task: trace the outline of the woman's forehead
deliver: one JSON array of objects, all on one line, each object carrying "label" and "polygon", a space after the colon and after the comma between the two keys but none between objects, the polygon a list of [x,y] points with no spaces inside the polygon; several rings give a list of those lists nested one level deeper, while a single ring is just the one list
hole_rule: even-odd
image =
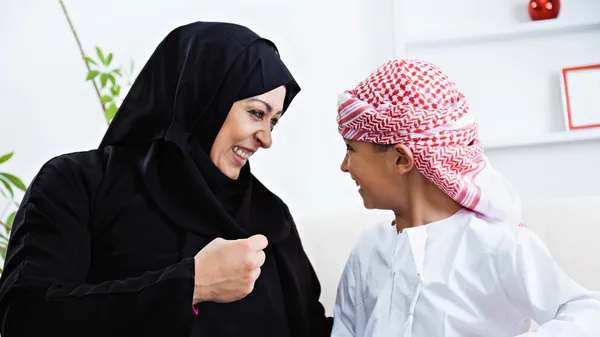
[{"label": "woman's forehead", "polygon": [[252,97],[248,98],[247,101],[254,102],[264,105],[267,112],[277,113],[281,113],[282,111],[286,93],[286,89],[283,85],[268,92]]}]

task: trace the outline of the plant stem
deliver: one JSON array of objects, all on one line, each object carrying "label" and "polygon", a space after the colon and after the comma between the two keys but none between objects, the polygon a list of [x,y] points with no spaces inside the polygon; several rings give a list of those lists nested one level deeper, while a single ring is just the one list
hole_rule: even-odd
[{"label": "plant stem", "polygon": [[[83,50],[83,48],[74,27],[66,9],[66,8],[62,0],[58,0],[62,8],[71,30],[74,36],[85,64],[87,69],[88,69],[88,73],[91,70],[88,63],[85,59],[84,57],[86,56]],[[100,92],[94,79],[91,80],[91,81],[94,87],[101,105],[102,110],[105,116],[106,110],[103,103],[102,105]],[[107,122],[108,124],[108,119]]]}]

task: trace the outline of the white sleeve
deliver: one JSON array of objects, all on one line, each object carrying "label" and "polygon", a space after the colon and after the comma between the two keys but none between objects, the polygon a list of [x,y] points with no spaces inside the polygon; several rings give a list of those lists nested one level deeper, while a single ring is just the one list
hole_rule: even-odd
[{"label": "white sleeve", "polygon": [[356,282],[353,271],[352,255],[346,264],[337,290],[337,294],[334,309],[334,320],[331,337],[355,337],[355,332],[356,312],[355,308],[356,304]]},{"label": "white sleeve", "polygon": [[600,336],[600,294],[588,290],[570,278],[558,265],[553,259],[542,241],[530,230],[526,228],[519,228],[514,240],[508,240],[507,244],[501,246],[497,256],[497,265],[498,275],[505,291],[510,300],[518,310],[528,317],[534,319],[540,326],[537,331],[523,334],[518,337],[560,337],[558,336],[596,337]]}]

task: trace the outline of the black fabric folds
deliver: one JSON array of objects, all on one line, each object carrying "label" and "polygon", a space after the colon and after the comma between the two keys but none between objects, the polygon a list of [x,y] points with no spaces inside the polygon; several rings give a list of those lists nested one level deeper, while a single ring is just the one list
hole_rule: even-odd
[{"label": "black fabric folds", "polygon": [[[284,112],[301,89],[282,61],[275,45],[243,26],[227,23],[197,22],[174,29],[159,45],[140,73],[97,149],[58,156],[45,163],[33,180],[22,201],[12,229],[3,273],[0,279],[0,333],[3,337],[42,336],[117,336],[228,337],[232,336],[321,337],[329,336],[332,324],[319,301],[320,287],[317,277],[305,253],[295,224],[286,204],[256,179],[247,163],[236,180],[224,175],[210,160],[210,149],[234,102],[270,91],[283,85],[286,89]],[[196,267],[194,256],[216,237],[232,240],[250,237],[261,233],[269,239],[264,266],[251,294],[233,303],[199,302],[197,316],[191,311]]]}]

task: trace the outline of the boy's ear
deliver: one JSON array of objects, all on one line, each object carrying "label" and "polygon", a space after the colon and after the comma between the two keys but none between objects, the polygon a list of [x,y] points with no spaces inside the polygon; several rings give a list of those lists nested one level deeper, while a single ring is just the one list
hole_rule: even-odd
[{"label": "boy's ear", "polygon": [[414,159],[412,151],[406,146],[401,144],[395,144],[394,147],[394,153],[396,161],[395,164],[395,169],[399,174],[403,174],[407,173],[413,169],[414,163]]}]

